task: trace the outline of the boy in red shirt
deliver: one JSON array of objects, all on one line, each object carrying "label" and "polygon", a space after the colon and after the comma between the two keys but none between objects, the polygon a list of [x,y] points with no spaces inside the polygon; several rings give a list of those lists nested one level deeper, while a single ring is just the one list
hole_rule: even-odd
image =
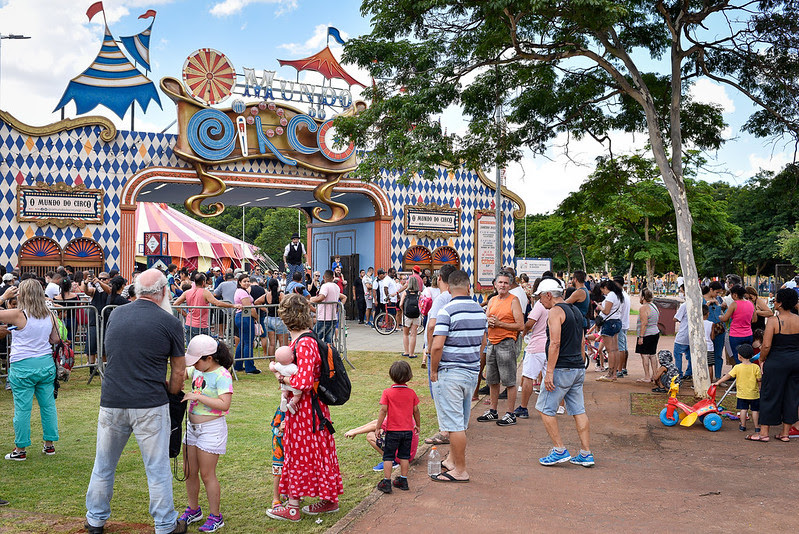
[{"label": "boy in red shirt", "polygon": [[[406,385],[413,377],[410,365],[405,361],[396,361],[390,366],[389,375],[393,382],[393,386],[384,390],[380,402],[381,406],[376,425],[376,434],[378,441],[383,438],[383,465],[384,479],[378,483],[377,488],[384,493],[392,493],[391,473],[395,457],[400,460],[400,476],[393,481],[393,486],[403,490],[408,490],[407,477],[411,455],[411,447],[414,431],[420,428],[419,398],[414,391]],[[383,431],[383,421],[387,430]]]}]

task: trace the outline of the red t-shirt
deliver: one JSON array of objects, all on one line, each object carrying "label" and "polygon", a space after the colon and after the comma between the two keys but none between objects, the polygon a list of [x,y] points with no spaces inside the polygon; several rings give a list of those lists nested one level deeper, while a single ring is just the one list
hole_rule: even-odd
[{"label": "red t-shirt", "polygon": [[415,421],[413,415],[414,409],[419,403],[419,399],[414,390],[405,385],[400,385],[396,384],[391,387],[384,390],[379,404],[387,406],[387,414],[385,420],[384,426],[387,431],[412,431],[415,425]]}]

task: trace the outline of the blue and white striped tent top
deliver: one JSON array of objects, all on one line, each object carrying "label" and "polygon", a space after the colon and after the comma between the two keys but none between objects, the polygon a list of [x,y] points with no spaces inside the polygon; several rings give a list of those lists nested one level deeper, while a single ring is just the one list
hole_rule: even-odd
[{"label": "blue and white striped tent top", "polygon": [[152,22],[149,27],[141,33],[131,36],[119,37],[125,49],[137,64],[143,65],[146,71],[150,71],[149,47],[151,32]]},{"label": "blue and white striped tent top", "polygon": [[145,112],[151,99],[161,107],[159,95],[153,83],[137,70],[116,44],[106,25],[104,41],[98,55],[92,64],[82,73],[71,80],[55,110],[61,109],[71,100],[75,101],[78,114],[88,113],[98,105],[102,104],[122,118],[129,107],[136,100]]}]

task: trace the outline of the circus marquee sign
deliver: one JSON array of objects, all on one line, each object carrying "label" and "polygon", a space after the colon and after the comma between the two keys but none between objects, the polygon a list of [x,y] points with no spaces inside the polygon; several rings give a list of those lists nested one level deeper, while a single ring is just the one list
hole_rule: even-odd
[{"label": "circus marquee sign", "polygon": [[18,186],[17,193],[17,220],[21,222],[35,222],[38,226],[55,225],[61,228],[72,225],[83,227],[87,224],[103,224],[103,201],[104,191],[100,189],[87,189],[83,186],[71,186],[61,183],[50,185],[43,182],[37,182],[36,186]]}]

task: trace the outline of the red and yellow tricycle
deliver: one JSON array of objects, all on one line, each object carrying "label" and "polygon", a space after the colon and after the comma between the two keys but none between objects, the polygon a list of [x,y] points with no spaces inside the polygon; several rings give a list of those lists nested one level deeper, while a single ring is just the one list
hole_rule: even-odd
[{"label": "red and yellow tricycle", "polygon": [[669,397],[666,406],[660,413],[660,420],[666,426],[674,426],[679,422],[681,426],[692,426],[699,418],[708,431],[718,431],[722,426],[722,419],[719,408],[716,403],[716,386],[712,385],[708,390],[708,397],[690,406],[676,399],[679,391],[679,386],[676,382],[677,377],[673,377],[669,390]]}]

